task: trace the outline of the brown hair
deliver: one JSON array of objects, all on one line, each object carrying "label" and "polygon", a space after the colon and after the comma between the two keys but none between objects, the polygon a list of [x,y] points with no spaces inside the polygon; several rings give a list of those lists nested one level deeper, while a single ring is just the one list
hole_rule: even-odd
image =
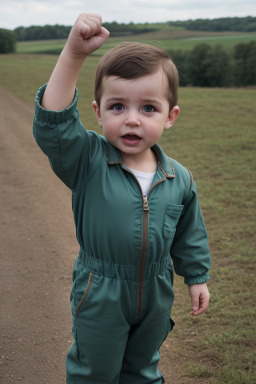
[{"label": "brown hair", "polygon": [[96,69],[95,88],[95,99],[99,107],[102,93],[102,81],[104,77],[115,76],[125,79],[132,79],[151,74],[157,71],[158,68],[162,66],[163,71],[167,78],[168,84],[168,93],[167,97],[170,106],[170,110],[177,104],[178,96],[178,92],[179,78],[177,69],[165,51],[157,47],[145,44],[132,42],[130,43],[123,43],[109,50],[101,59]]}]

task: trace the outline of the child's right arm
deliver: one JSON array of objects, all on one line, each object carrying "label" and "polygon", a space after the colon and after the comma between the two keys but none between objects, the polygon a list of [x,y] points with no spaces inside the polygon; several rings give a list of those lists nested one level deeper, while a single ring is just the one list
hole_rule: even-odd
[{"label": "child's right arm", "polygon": [[101,24],[101,19],[100,15],[94,14],[81,14],[76,21],[71,31],[66,44],[60,56],[53,72],[47,85],[41,104],[44,109],[49,110],[60,111],[66,108],[73,102],[77,80],[82,66],[87,56],[100,47],[105,42],[109,35],[109,33]]},{"label": "child's right arm", "polygon": [[105,144],[104,140],[94,133],[86,131],[80,121],[77,107],[78,97],[78,93],[75,88],[78,76],[83,63],[87,56],[102,45],[108,37],[109,32],[101,26],[101,16],[93,14],[82,14],[78,18],[71,31],[68,39],[49,81],[47,85],[40,88],[37,94],[35,102],[35,114],[33,122],[33,133],[37,143],[42,150],[48,157],[52,168],[56,175],[72,190],[78,190],[81,186],[85,184],[87,175],[94,171],[101,160],[105,152]]}]

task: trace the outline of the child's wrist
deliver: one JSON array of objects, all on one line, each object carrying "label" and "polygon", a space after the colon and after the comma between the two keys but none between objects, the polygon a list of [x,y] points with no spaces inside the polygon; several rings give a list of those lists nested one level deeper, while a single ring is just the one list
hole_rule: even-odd
[{"label": "child's wrist", "polygon": [[64,48],[60,55],[59,60],[63,67],[71,73],[77,73],[77,75],[78,75],[87,56],[83,55],[75,54],[73,53],[69,50],[65,48]]},{"label": "child's wrist", "polygon": [[83,64],[88,55],[79,53],[77,51],[77,53],[68,48],[66,45],[61,53],[60,58],[61,58],[69,63],[75,64]]}]

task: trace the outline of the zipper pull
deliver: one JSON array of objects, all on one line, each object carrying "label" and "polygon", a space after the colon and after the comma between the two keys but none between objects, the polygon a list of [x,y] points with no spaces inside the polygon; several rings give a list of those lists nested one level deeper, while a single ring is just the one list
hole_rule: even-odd
[{"label": "zipper pull", "polygon": [[147,196],[146,194],[143,194],[143,210],[145,211],[149,211],[149,207],[148,203]]}]

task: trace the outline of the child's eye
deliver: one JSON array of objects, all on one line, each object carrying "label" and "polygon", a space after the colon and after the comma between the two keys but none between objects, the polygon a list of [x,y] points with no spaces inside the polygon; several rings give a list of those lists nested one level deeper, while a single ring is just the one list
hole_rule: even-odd
[{"label": "child's eye", "polygon": [[142,108],[144,112],[151,113],[149,112],[154,112],[156,109],[155,110],[154,106],[150,105],[144,105],[146,106],[142,106],[144,107]]},{"label": "child's eye", "polygon": [[124,108],[123,104],[119,103],[117,103],[113,105],[112,104],[111,109],[116,111],[120,111],[124,110]]}]

